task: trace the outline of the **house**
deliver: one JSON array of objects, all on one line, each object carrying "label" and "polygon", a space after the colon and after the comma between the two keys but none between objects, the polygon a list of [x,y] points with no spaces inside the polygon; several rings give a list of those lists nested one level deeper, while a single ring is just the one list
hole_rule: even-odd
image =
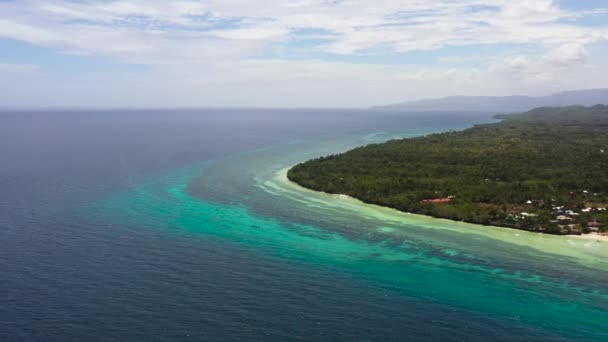
[{"label": "house", "polygon": [[587,225],[588,230],[591,231],[595,232],[599,231],[600,227],[601,227],[601,223],[597,221],[589,221]]},{"label": "house", "polygon": [[539,215],[525,212],[523,212],[519,214],[521,215],[521,216],[526,218],[529,217],[536,217]]},{"label": "house", "polygon": [[451,202],[453,197],[451,195],[450,197],[445,198],[429,199],[423,200],[419,203],[423,205],[432,204],[446,204]]},{"label": "house", "polygon": [[580,226],[573,224],[569,224],[564,227],[567,233],[575,233],[579,234],[581,233]]}]

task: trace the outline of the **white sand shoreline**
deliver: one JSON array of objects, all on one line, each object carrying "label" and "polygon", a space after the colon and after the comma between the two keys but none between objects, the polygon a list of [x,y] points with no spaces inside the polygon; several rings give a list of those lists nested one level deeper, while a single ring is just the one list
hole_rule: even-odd
[{"label": "white sand shoreline", "polygon": [[597,233],[588,233],[590,234],[576,235],[574,236],[581,239],[592,240],[594,240],[600,242],[600,241],[604,242],[608,242],[608,235]]},{"label": "white sand shoreline", "polygon": [[[363,219],[377,220],[377,230],[383,233],[407,237],[409,225],[431,230],[439,235],[442,230],[447,232],[471,235],[470,243],[475,243],[477,236],[527,248],[543,253],[568,258],[575,260],[586,267],[603,270],[608,270],[608,238],[595,234],[581,236],[575,235],[552,235],[504,227],[486,226],[404,212],[391,208],[365,203],[355,198],[343,195],[334,195],[305,188],[287,178],[288,166],[273,170],[274,177],[270,182],[274,195],[285,195],[302,204],[310,206],[311,210],[317,210],[325,207],[329,210],[343,210],[359,216]],[[403,225],[403,229],[398,228]]]},{"label": "white sand shoreline", "polygon": [[367,203],[356,198],[345,194],[333,194],[306,188],[288,179],[287,173],[293,166],[286,168],[279,171],[284,181],[301,189],[311,192],[326,195],[340,200],[344,200],[354,202],[359,205],[373,209],[380,209],[392,211],[398,214],[405,215],[409,215],[422,218],[426,220],[441,222],[451,222],[457,224],[465,224],[483,228],[510,230],[516,232],[523,232],[541,236],[547,236],[560,238],[567,240],[573,238],[585,240],[592,240],[603,243],[608,241],[608,234],[593,233],[578,235],[562,235],[548,234],[517,229],[508,227],[494,226],[486,226],[478,224],[452,220],[444,218],[439,218],[427,215],[416,214],[374,204]]}]

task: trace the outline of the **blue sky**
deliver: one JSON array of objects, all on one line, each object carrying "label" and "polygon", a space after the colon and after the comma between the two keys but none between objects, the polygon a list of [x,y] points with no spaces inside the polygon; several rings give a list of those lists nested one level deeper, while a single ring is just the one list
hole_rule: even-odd
[{"label": "blue sky", "polygon": [[0,0],[0,106],[33,107],[57,106],[66,107],[357,107],[452,95],[541,95],[564,90],[608,87],[608,2],[596,0],[461,0],[345,0],[341,1],[319,0],[264,1],[242,0],[175,1],[141,0],[112,1],[90,0],[83,1]]}]

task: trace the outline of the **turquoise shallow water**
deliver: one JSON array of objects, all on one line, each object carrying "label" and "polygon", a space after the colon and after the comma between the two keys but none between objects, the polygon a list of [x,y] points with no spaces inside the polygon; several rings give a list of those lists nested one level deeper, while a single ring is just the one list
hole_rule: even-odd
[{"label": "turquoise shallow water", "polygon": [[376,133],[344,137],[294,141],[271,147],[236,154],[183,168],[134,184],[130,191],[114,195],[98,203],[95,210],[122,222],[132,221],[153,227],[225,240],[270,257],[298,264],[324,267],[329,272],[340,272],[394,294],[426,303],[440,304],[447,310],[456,309],[539,331],[555,337],[603,341],[608,339],[608,245],[604,242],[565,237],[544,236],[507,229],[475,226],[399,213],[386,209],[366,205],[350,199],[312,192],[289,183],[284,175],[288,166],[311,157],[344,150],[350,147],[402,135]]},{"label": "turquoise shallow water", "polygon": [[571,237],[556,237],[432,219],[363,204],[342,196],[332,196],[303,189],[285,179],[285,170],[302,160],[392,138],[467,127],[473,123],[490,120],[491,114],[451,113],[389,113],[368,111],[254,110],[216,111],[163,111],[137,111],[0,113],[0,305],[0,341],[310,341],[607,341],[608,244]]}]

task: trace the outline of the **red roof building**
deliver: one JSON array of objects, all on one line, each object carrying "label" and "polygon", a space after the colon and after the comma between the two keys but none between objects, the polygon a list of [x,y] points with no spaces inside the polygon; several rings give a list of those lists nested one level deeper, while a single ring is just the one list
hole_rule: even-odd
[{"label": "red roof building", "polygon": [[420,202],[422,205],[433,204],[444,204],[449,203],[453,200],[450,198],[439,198],[435,199],[431,199],[423,200]]}]

